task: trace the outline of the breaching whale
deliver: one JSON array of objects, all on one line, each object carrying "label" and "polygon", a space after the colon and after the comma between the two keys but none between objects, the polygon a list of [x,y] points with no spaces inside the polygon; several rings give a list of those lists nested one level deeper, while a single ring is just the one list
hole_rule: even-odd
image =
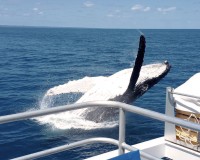
[{"label": "breaching whale", "polygon": [[[141,34],[140,38],[138,51],[134,67],[122,70],[112,75],[107,77],[103,76],[95,77],[86,77],[82,79],[78,80],[70,81],[68,83],[54,87],[48,90],[45,96],[51,96],[66,93],[75,93],[80,92],[84,94],[74,103],[79,103],[100,100],[105,100],[118,101],[126,103],[131,103],[144,94],[148,90],[166,76],[169,71],[171,67],[167,61],[165,61],[162,63],[151,64],[142,66],[144,57],[146,44],[145,37]],[[117,110],[113,108],[106,108],[94,107],[92,108],[88,108],[80,109],[75,111],[71,111],[70,110],[71,114],[79,115],[83,117],[88,120],[99,122],[106,120],[112,120],[117,114]]]}]

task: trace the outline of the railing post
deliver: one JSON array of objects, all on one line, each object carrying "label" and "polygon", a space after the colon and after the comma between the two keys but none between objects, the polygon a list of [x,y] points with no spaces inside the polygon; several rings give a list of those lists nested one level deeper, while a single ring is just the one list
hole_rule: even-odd
[{"label": "railing post", "polygon": [[122,143],[126,142],[125,141],[125,110],[121,108],[119,110],[119,155],[123,154],[124,152],[124,148],[122,147]]},{"label": "railing post", "polygon": [[[167,87],[166,92],[166,101],[165,114],[168,116],[175,117],[175,105],[174,101],[173,94],[172,95],[173,88],[169,87]],[[172,142],[176,142],[176,136],[175,129],[175,125],[171,123],[165,122],[165,131],[164,136],[166,141],[167,140]]]}]

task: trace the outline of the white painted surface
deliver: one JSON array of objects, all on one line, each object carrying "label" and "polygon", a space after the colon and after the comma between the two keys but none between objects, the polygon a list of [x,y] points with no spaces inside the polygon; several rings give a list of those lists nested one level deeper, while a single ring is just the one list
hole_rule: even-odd
[{"label": "white painted surface", "polygon": [[[156,157],[160,158],[164,157],[168,157],[174,160],[200,160],[200,152],[195,151],[170,142],[166,141],[165,141],[164,137],[160,137],[162,138],[159,138],[148,141],[133,145],[134,147],[139,149],[140,150],[150,154]],[[99,155],[86,159],[87,160],[104,160],[117,156],[118,152],[118,150],[113,151],[109,152]],[[142,159],[143,160],[147,160],[145,159],[141,157]]]}]

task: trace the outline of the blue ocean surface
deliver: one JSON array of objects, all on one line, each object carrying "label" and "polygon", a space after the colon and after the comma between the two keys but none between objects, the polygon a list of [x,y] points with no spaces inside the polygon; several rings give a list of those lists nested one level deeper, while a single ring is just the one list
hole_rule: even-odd
[{"label": "blue ocean surface", "polygon": [[[75,80],[80,79],[86,76],[106,76],[111,75],[120,70],[131,67],[134,63],[135,58],[137,51],[140,32],[143,32],[146,38],[146,50],[144,64],[148,64],[168,60],[172,67],[167,76],[136,101],[134,105],[163,113],[165,109],[165,97],[166,87],[170,86],[175,88],[183,83],[189,78],[200,70],[200,30],[142,30],[140,31],[132,29],[92,29],[70,28],[8,27],[10,26],[0,26],[0,116],[22,112],[41,109],[41,103],[46,91],[53,87],[64,84],[71,80]],[[118,138],[118,125],[111,127],[100,127],[91,129],[77,128],[72,126],[61,117],[58,122],[65,121],[58,127],[47,123],[49,122],[42,123],[34,119],[26,120],[10,123],[0,125],[0,160],[9,159],[20,156],[81,140],[94,137],[103,137]],[[126,143],[132,144],[163,136],[163,123],[147,118],[133,114],[128,113],[126,117],[127,121],[126,128]],[[79,160],[111,150],[116,149],[113,145],[95,144],[76,148],[40,159],[49,160]],[[59,105],[71,103],[81,96],[58,97],[53,103]]]}]

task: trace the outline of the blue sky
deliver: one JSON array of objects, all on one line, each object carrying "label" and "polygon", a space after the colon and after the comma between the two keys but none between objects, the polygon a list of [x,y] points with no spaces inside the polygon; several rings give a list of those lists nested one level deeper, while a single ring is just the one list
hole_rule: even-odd
[{"label": "blue sky", "polygon": [[146,28],[155,29],[162,29],[164,28],[169,29],[173,28],[184,29],[194,29],[192,28],[200,29],[200,0],[0,0],[0,25],[40,26],[61,27],[75,27],[98,28],[119,28],[142,29]]}]

